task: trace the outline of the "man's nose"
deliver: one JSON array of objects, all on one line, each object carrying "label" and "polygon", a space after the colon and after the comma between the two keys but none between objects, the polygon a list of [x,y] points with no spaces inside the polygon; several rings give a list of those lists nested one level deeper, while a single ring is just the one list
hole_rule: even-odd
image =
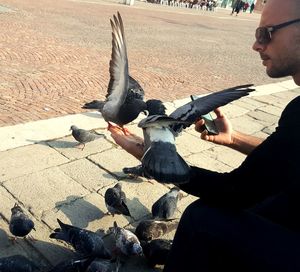
[{"label": "man's nose", "polygon": [[257,40],[253,43],[252,49],[255,51],[260,52],[266,51],[265,50],[267,46],[267,45],[260,44]]}]

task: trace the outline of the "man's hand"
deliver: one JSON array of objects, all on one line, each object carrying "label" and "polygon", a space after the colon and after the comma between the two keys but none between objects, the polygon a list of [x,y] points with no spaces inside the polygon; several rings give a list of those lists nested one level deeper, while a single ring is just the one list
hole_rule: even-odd
[{"label": "man's hand", "polygon": [[201,133],[201,138],[208,141],[218,144],[222,145],[229,146],[232,144],[232,138],[233,130],[230,122],[220,109],[221,108],[218,108],[214,110],[214,111],[216,115],[216,119],[214,119],[215,124],[220,134],[216,135],[208,135],[208,134],[207,130],[203,130],[203,126],[206,122],[202,119],[196,122],[195,126],[195,130]]},{"label": "man's hand", "polygon": [[122,129],[116,126],[113,126],[109,128],[112,137],[116,143],[129,153],[135,157],[140,161],[144,153],[144,140],[140,137],[136,135],[131,133],[127,130],[126,135],[124,133]]}]

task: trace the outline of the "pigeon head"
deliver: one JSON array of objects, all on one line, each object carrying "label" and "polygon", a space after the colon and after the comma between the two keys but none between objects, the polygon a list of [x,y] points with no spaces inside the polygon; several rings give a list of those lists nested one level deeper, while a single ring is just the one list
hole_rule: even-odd
[{"label": "pigeon head", "polygon": [[142,256],[143,254],[143,250],[140,244],[136,243],[134,243],[132,247],[132,253],[133,255],[137,255]]},{"label": "pigeon head", "polygon": [[13,208],[11,208],[12,215],[13,214],[17,214],[15,213],[21,212],[22,214],[23,211],[21,207],[16,203],[15,204]]},{"label": "pigeon head", "polygon": [[148,116],[155,115],[165,115],[166,109],[166,108],[161,100],[153,99],[149,99],[151,100],[147,100],[146,103],[148,114]]},{"label": "pigeon head", "polygon": [[122,186],[121,183],[118,183],[113,187],[119,189],[121,190]]},{"label": "pigeon head", "polygon": [[77,126],[73,125],[70,127],[70,130],[74,131],[72,130],[77,130],[79,128]]},{"label": "pigeon head", "polygon": [[171,196],[175,197],[176,199],[178,197],[180,189],[177,187],[173,187],[169,192],[168,194]]}]

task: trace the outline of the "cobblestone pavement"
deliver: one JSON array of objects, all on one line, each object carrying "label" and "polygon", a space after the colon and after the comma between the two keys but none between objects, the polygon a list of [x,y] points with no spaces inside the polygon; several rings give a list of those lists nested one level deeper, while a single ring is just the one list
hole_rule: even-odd
[{"label": "cobblestone pavement", "polygon": [[109,19],[119,10],[124,20],[128,49],[130,72],[144,86],[148,98],[158,98],[168,101],[186,97],[192,93],[199,94],[242,83],[262,84],[271,81],[266,76],[257,54],[251,50],[254,30],[258,23],[259,15],[242,13],[239,17],[229,16],[229,11],[220,9],[216,12],[209,12],[192,9],[170,7],[136,1],[135,6],[127,6],[119,3],[100,0],[62,0],[58,1],[48,0],[2,0],[0,7],[0,126],[4,126],[80,112],[82,103],[97,98],[104,98],[109,77],[108,68],[111,51],[111,31]]}]

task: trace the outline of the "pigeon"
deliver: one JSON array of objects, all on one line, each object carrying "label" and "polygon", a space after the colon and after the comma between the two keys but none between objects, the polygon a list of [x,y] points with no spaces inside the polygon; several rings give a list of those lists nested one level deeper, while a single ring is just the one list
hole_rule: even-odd
[{"label": "pigeon", "polygon": [[114,263],[108,260],[96,259],[89,265],[89,266],[86,271],[87,272],[118,272],[119,270],[120,264],[119,259]]},{"label": "pigeon", "polygon": [[85,272],[90,264],[94,261],[95,257],[84,257],[86,256],[79,258],[74,258],[67,260],[63,261],[59,263],[49,271],[47,272]]},{"label": "pigeon", "polygon": [[66,224],[62,223],[58,218],[57,220],[60,226],[60,228],[54,230],[54,233],[50,233],[50,238],[59,239],[57,240],[62,240],[72,245],[76,251],[82,254],[92,256],[99,257],[107,259],[111,259],[111,254],[106,248],[103,241],[102,237],[98,234],[94,232]]},{"label": "pigeon", "polygon": [[30,272],[39,271],[39,270],[36,264],[29,260],[24,256],[20,255],[14,255],[12,256],[0,258],[0,272]]},{"label": "pigeon", "polygon": [[181,122],[186,123],[188,121],[177,121],[176,119],[163,115],[152,115],[140,121],[138,125],[139,127],[143,128],[144,140],[144,154],[142,158],[143,174],[146,177],[150,177],[162,183],[168,183],[181,184],[189,181],[190,169],[189,165],[185,161],[178,153],[175,144],[175,137],[173,132],[170,128],[170,124],[177,124]]},{"label": "pigeon", "polygon": [[255,90],[252,84],[248,84],[230,88],[198,98],[178,108],[168,116],[164,115],[157,115],[149,116],[139,122],[138,126],[142,128],[143,130],[145,146],[145,152],[142,161],[143,169],[146,174],[159,182],[165,183],[183,184],[189,182],[190,172],[190,167],[178,153],[175,144],[175,137],[179,135],[182,130],[193,124],[204,115],[221,106],[247,95],[251,92]]},{"label": "pigeon", "polygon": [[139,240],[135,234],[130,231],[120,227],[119,228],[116,222],[114,222],[114,225],[112,229],[116,242],[116,249],[122,253],[127,256],[137,255],[141,255],[143,254],[141,245]]},{"label": "pigeon", "polygon": [[160,237],[176,229],[178,225],[178,221],[170,220],[159,221],[157,220],[144,220],[140,222],[136,228],[135,233],[139,240],[148,241],[159,238]]},{"label": "pigeon", "polygon": [[[142,87],[140,85],[138,81],[133,78],[129,75],[128,74],[129,80],[129,84],[128,91],[140,95],[137,95],[137,98],[144,99],[144,91]],[[84,109],[93,109],[97,110],[101,112],[105,103],[105,101],[97,100],[93,100],[93,101],[85,103],[82,107]],[[106,91],[109,93],[109,90]]]},{"label": "pigeon", "polygon": [[131,216],[131,215],[128,208],[126,204],[126,196],[124,192],[122,190],[121,183],[117,183],[115,186],[106,190],[104,198],[105,198],[105,203],[108,210],[112,215],[113,216],[116,214],[122,214],[127,216]]},{"label": "pigeon", "polygon": [[11,233],[15,236],[20,237],[24,237],[30,233],[33,228],[35,230],[34,226],[34,222],[27,216],[19,205],[16,202],[14,206],[11,210],[12,213],[9,224],[9,229]]},{"label": "pigeon", "polygon": [[166,262],[171,249],[172,244],[172,240],[160,239],[150,241],[149,243],[142,241],[141,245],[142,245],[144,256],[145,256],[150,267],[154,268],[157,265],[165,265]]},{"label": "pigeon", "polygon": [[79,145],[83,145],[82,149],[82,151],[85,146],[86,143],[96,140],[96,139],[105,137],[104,135],[99,133],[93,132],[88,131],[83,129],[79,129],[77,126],[73,125],[72,125],[70,129],[71,131],[72,129],[72,135],[79,143]]},{"label": "pigeon", "polygon": [[[109,66],[110,78],[106,99],[101,110],[100,110],[105,121],[111,125],[110,122],[114,123],[121,127],[137,118],[140,113],[146,110],[147,106],[143,99],[144,99],[144,92],[139,83],[132,79],[130,80],[129,73],[127,52],[124,29],[123,22],[121,16],[118,11],[117,16],[114,15],[110,21],[112,29],[112,52]],[[130,81],[135,84],[130,84]]]},{"label": "pigeon", "polygon": [[173,187],[169,192],[165,194],[161,197],[152,205],[152,209],[151,209],[153,217],[156,218],[165,219],[169,219],[173,217],[175,212],[177,208],[177,204],[179,196],[179,191],[181,190],[177,187]]}]

